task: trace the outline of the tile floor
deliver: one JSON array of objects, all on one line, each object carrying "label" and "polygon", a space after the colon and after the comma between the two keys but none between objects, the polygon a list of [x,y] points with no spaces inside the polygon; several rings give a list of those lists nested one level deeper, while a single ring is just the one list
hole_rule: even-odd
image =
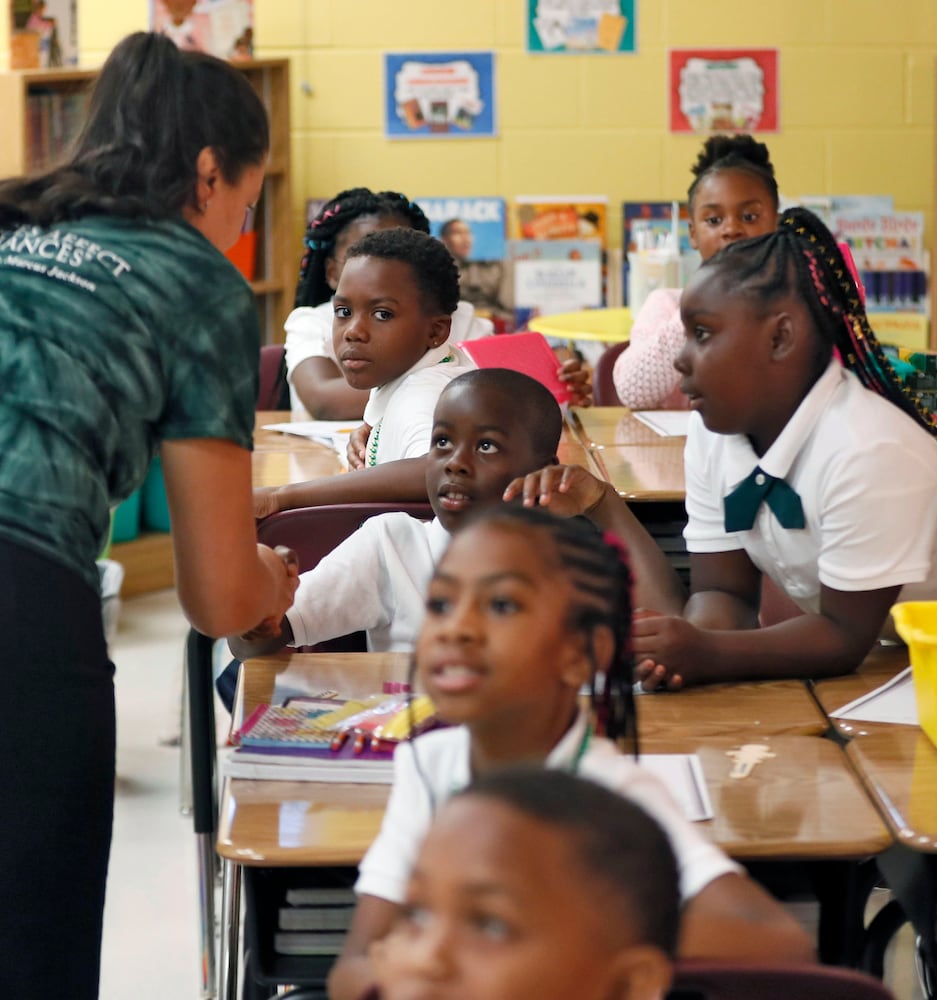
[{"label": "tile floor", "polygon": [[[118,743],[115,823],[105,919],[100,1000],[199,1000],[200,973],[199,968],[195,844],[191,821],[179,813],[180,748],[164,744],[178,729],[185,624],[172,590],[123,601],[111,650],[116,667]],[[887,978],[898,1000],[920,1000],[912,967],[910,934],[904,933],[895,948]],[[799,907],[797,914],[806,924],[814,918],[809,908]],[[219,729],[225,714],[219,710]]]}]

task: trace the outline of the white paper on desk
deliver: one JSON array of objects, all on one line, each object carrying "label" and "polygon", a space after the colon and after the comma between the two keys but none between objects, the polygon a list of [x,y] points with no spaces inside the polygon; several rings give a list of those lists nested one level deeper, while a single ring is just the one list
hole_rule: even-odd
[{"label": "white paper on desk", "polygon": [[893,723],[908,725],[919,725],[916,698],[910,666],[883,685],[831,713],[832,718],[861,722]]},{"label": "white paper on desk", "polygon": [[339,455],[344,456],[350,435],[356,429],[356,425],[348,421],[327,421],[312,420],[308,421],[295,421],[263,425],[263,429],[291,434],[309,439],[333,448]]},{"label": "white paper on desk", "polygon": [[690,410],[657,410],[653,411],[632,411],[632,415],[653,430],[659,435],[664,437],[687,436],[688,432],[690,414]]},{"label": "white paper on desk", "polygon": [[698,754],[646,754],[642,753],[638,761],[641,766],[654,773],[665,785],[689,821],[694,822],[711,819],[714,815]]}]

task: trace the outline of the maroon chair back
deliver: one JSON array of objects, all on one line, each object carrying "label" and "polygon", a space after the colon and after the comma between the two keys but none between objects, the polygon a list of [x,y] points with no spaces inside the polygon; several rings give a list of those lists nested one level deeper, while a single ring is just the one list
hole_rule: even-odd
[{"label": "maroon chair back", "polygon": [[725,962],[700,962],[678,963],[673,984],[666,1000],[895,1000],[893,994],[878,980],[866,974],[845,968],[825,965],[809,965],[778,967],[755,966]]},{"label": "maroon chair back", "polygon": [[618,357],[629,345],[628,340],[609,346],[598,359],[593,370],[593,394],[595,406],[622,406],[614,384],[613,375],[614,364]]},{"label": "maroon chair back", "polygon": [[260,347],[260,382],[256,410],[280,410],[289,408],[289,389],[286,376],[285,349],[284,344],[271,344]]},{"label": "maroon chair back", "polygon": [[[257,530],[258,541],[269,546],[285,545],[297,552],[301,573],[314,568],[322,558],[359,528],[365,520],[379,514],[394,512],[402,512],[423,520],[432,520],[433,512],[429,502],[407,503],[366,503],[333,505],[296,509],[277,513],[261,521]],[[363,631],[321,642],[313,647],[303,647],[303,651],[321,651],[338,652],[363,651],[367,648]]]}]

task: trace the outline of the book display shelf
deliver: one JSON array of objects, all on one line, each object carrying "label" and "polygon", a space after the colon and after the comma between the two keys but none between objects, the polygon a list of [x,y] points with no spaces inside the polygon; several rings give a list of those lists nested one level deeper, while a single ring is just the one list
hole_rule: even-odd
[{"label": "book display shelf", "polygon": [[[251,287],[256,297],[265,343],[282,342],[284,323],[292,304],[300,248],[294,246],[290,175],[289,61],[285,59],[256,59],[233,63],[247,78],[264,103],[270,120],[271,146],[264,189],[255,214]],[[0,178],[41,170],[60,156],[83,124],[89,89],[97,71],[72,68],[52,70],[29,70],[0,73],[0,107],[5,108],[5,141],[0,146]],[[113,545],[112,557],[125,565],[124,596],[173,586],[172,550],[169,535],[145,533],[135,540]]]}]

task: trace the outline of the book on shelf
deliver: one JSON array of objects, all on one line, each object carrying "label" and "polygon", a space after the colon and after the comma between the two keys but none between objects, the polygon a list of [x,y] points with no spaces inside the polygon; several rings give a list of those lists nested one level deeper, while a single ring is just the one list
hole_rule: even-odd
[{"label": "book on shelf", "polygon": [[78,62],[77,24],[77,0],[10,0],[10,69],[49,69],[75,66]]},{"label": "book on shelf", "polygon": [[422,197],[415,200],[429,218],[431,234],[440,239],[452,253],[459,267],[461,299],[472,304],[478,314],[496,320],[499,327],[504,325],[502,321],[513,317],[509,268],[506,264],[506,204],[504,198],[490,197]]},{"label": "book on shelf", "polygon": [[517,195],[512,203],[510,234],[514,239],[527,240],[595,240],[603,249],[607,243],[608,199],[601,195]]},{"label": "book on shelf", "polygon": [[533,316],[561,313],[603,306],[603,260],[601,244],[595,239],[515,239],[508,243],[514,278],[514,302],[519,327]]},{"label": "book on shelf", "polygon": [[27,162],[31,170],[44,168],[60,157],[82,128],[86,117],[90,93],[85,90],[63,90],[50,88],[34,87],[29,90],[26,102]]},{"label": "book on shelf", "polygon": [[223,59],[250,59],[253,55],[253,0],[149,0],[149,30],[166,35],[181,49],[205,52]]}]

